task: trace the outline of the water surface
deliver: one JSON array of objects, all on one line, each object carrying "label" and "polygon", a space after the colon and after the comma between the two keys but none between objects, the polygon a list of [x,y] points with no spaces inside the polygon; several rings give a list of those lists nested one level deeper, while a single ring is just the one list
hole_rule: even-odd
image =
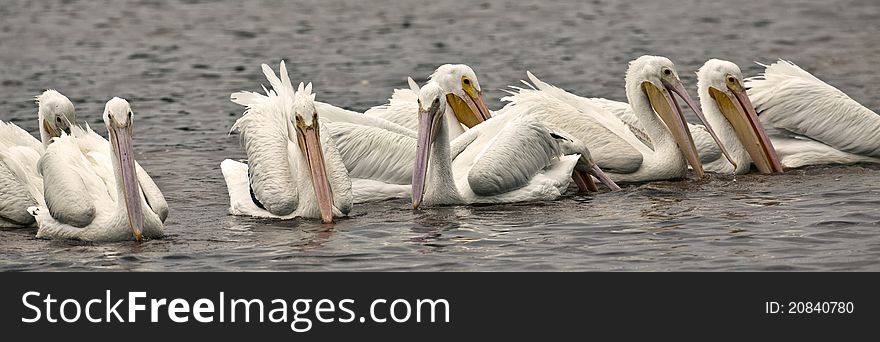
[{"label": "water surface", "polygon": [[618,270],[641,271],[690,270],[880,270],[880,167],[815,167],[778,176],[712,176],[708,180],[667,182],[626,186],[623,192],[582,196],[572,194],[554,202],[410,210],[406,200],[357,205],[351,217],[330,226],[307,220],[275,221],[228,216],[228,199],[218,164],[225,158],[244,158],[237,137],[226,134],[243,109],[228,101],[231,91],[258,90],[264,81],[258,65],[286,59],[294,80],[312,81],[319,100],[360,111],[385,102],[393,88],[404,87],[409,74],[421,82],[441,63],[467,63],[477,71],[490,108],[499,108],[503,88],[525,77],[525,70],[577,94],[623,100],[623,75],[628,61],[643,54],[665,55],[675,61],[685,84],[695,87],[694,72],[708,58],[723,58],[739,64],[747,76],[763,70],[752,61],[771,62],[781,57],[794,61],[871,108],[880,108],[874,87],[878,79],[880,3],[870,0],[842,1],[742,1],[738,2],[680,1],[565,1],[528,3],[496,0],[469,2],[445,0],[421,1],[192,1],[6,1],[0,10],[0,117],[37,133],[33,97],[46,88],[57,88],[75,103],[79,117],[104,132],[100,114],[110,96],[129,98],[136,114],[136,146],[139,160],[163,190],[171,208],[166,238],[140,243],[99,244],[35,239],[35,229],[0,231],[0,270],[395,270]]}]

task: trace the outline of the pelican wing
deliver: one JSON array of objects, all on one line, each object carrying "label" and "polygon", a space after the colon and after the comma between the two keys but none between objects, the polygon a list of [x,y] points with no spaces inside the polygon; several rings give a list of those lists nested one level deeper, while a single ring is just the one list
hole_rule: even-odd
[{"label": "pelican wing", "polygon": [[482,143],[486,137],[480,137],[467,148],[475,148],[480,149],[467,175],[468,183],[474,193],[481,196],[490,196],[502,194],[526,186],[534,176],[549,166],[556,159],[561,156],[561,149],[545,125],[533,117],[516,117],[486,143]]},{"label": "pelican wing", "polygon": [[65,135],[57,139],[47,148],[46,152],[39,162],[39,168],[44,180],[44,194],[46,205],[51,216],[56,220],[61,223],[80,228],[88,226],[94,219],[96,214],[95,196],[109,196],[104,182],[98,176],[94,165],[88,161],[81,151],[76,138]]},{"label": "pelican wing", "polygon": [[[641,123],[636,116],[632,108],[628,103],[600,98],[590,98],[592,102],[608,111],[621,119],[635,136],[647,146],[653,149],[653,144],[649,136],[645,132]],[[716,160],[722,157],[722,152],[708,131],[703,125],[697,124],[687,123],[702,163],[708,163]]]},{"label": "pelican wing", "polygon": [[418,111],[418,95],[413,89],[396,89],[393,94],[388,104],[378,106],[371,108],[364,113],[364,115],[377,117],[389,121],[413,131],[417,130],[418,119],[416,121],[416,114]]},{"label": "pelican wing", "polygon": [[272,113],[272,109],[276,104],[271,101],[252,105],[234,125],[232,130],[241,133],[241,142],[245,149],[248,159],[248,169],[250,186],[254,199],[262,205],[266,210],[275,215],[282,216],[292,213],[298,207],[298,198],[295,169],[291,163],[290,156],[291,142],[289,136],[289,124],[280,111]]},{"label": "pelican wing", "polygon": [[[343,157],[337,148],[330,134],[321,134],[322,145],[325,159],[325,167],[332,190],[334,206],[339,209],[342,214],[347,214],[350,212],[354,198],[352,187],[352,181],[346,168]],[[321,127],[322,132],[326,132],[330,130],[325,123]]]},{"label": "pelican wing", "polygon": [[14,124],[0,121],[0,150],[6,149],[17,146],[35,151],[41,154],[44,149],[42,143],[27,132]]},{"label": "pelican wing", "polygon": [[[315,105],[322,122],[342,122],[356,124],[363,126],[378,128],[399,134],[409,136],[415,139],[417,136],[417,132],[393,122],[371,115],[366,115],[334,106],[326,103],[316,101]],[[410,113],[411,120],[416,121],[416,117],[417,109]]]},{"label": "pelican wing", "polygon": [[515,88],[519,90],[502,99],[509,102],[502,110],[503,115],[511,114],[533,116],[554,127],[576,137],[588,146],[597,164],[604,170],[619,173],[628,173],[637,171],[642,164],[644,152],[650,151],[650,147],[641,141],[620,118],[587,99],[572,94],[541,81],[529,73],[534,89]]},{"label": "pelican wing", "polygon": [[845,152],[880,158],[880,116],[863,106],[836,88],[820,80],[791,62],[781,60],[766,67],[762,75],[748,79],[746,83],[749,96],[760,116],[761,121],[765,124],[809,137]]},{"label": "pelican wing", "polygon": [[411,184],[413,163],[415,159],[416,145],[416,139],[408,135],[395,132],[372,126],[366,126],[348,122],[334,122],[326,124],[336,148],[340,153],[350,176],[354,178],[368,179],[393,184]]},{"label": "pelican wing", "polygon": [[159,218],[164,223],[168,216],[169,210],[168,204],[161,191],[146,171],[137,162],[135,163],[137,170],[138,182],[148,205]]},{"label": "pelican wing", "polygon": [[590,101],[597,106],[602,108],[619,118],[640,141],[653,150],[653,144],[650,138],[645,131],[641,123],[635,115],[634,111],[628,103],[601,98],[590,98]]},{"label": "pelican wing", "polygon": [[43,202],[42,187],[42,179],[39,175],[37,168],[38,161],[44,150],[42,143],[25,131],[14,124],[0,121],[0,226],[7,222],[16,226],[31,225],[34,221],[34,217],[27,212],[28,207],[37,205]]},{"label": "pelican wing", "polygon": [[38,205],[36,201],[21,181],[19,177],[12,171],[0,157],[0,226],[4,226],[4,223],[19,226],[26,226],[34,223],[34,217],[27,212],[27,208],[33,206]]},{"label": "pelican wing", "polygon": [[827,164],[878,163],[879,159],[871,157],[859,155],[841,151],[820,142],[805,137],[781,130],[777,130],[771,137],[774,146],[782,164],[785,168],[797,168],[810,165]]}]

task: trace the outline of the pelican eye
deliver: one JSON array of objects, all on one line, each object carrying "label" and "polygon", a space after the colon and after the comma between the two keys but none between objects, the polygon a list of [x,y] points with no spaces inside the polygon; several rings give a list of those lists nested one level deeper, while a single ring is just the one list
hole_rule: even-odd
[{"label": "pelican eye", "polygon": [[468,78],[464,78],[463,83],[466,85],[470,85],[471,82],[470,81]]},{"label": "pelican eye", "polygon": [[56,122],[60,124],[61,122],[62,124],[62,121],[60,117],[56,117]]},{"label": "pelican eye", "polygon": [[438,105],[439,103],[439,98],[435,98],[433,101],[432,105]]},{"label": "pelican eye", "polygon": [[736,79],[732,76],[728,76],[727,81],[730,83],[735,83],[736,81]]},{"label": "pelican eye", "polygon": [[664,75],[667,75],[668,76],[672,74],[672,71],[669,69],[664,69],[663,71]]}]

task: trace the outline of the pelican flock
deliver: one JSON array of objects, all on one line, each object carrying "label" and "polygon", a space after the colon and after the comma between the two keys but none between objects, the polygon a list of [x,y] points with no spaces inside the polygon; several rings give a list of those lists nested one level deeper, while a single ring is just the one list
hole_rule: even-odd
[{"label": "pelican flock", "polygon": [[[735,63],[712,58],[696,71],[699,105],[693,101],[669,58],[644,55],[630,62],[623,82],[627,102],[576,95],[543,81],[527,70],[525,85],[510,87],[502,109],[489,111],[474,69],[461,63],[440,65],[421,87],[410,77],[407,88],[394,90],[388,102],[359,113],[316,100],[311,83],[294,85],[282,60],[278,74],[264,63],[261,68],[270,86],[261,93],[244,91],[233,93],[230,100],[246,108],[229,133],[238,133],[247,160],[224,159],[219,165],[228,189],[230,214],[275,219],[306,218],[329,223],[346,216],[361,202],[410,197],[412,207],[553,200],[567,192],[573,180],[579,191],[598,191],[596,180],[612,191],[622,190],[615,184],[688,178],[690,171],[699,180],[707,173],[744,174],[755,168],[761,174],[781,174],[786,169],[819,164],[880,163],[880,116],[791,62],[782,60],[766,66],[762,74],[747,79]],[[102,115],[109,139],[101,137],[87,125],[79,126],[72,101],[57,91],[47,90],[37,97],[39,140],[14,124],[0,121],[0,228],[37,227],[36,237],[101,241],[138,240],[162,237],[170,208],[158,186],[135,160],[133,137],[134,113],[126,100],[116,97],[107,102]],[[678,101],[684,101],[701,122],[688,123]]]}]

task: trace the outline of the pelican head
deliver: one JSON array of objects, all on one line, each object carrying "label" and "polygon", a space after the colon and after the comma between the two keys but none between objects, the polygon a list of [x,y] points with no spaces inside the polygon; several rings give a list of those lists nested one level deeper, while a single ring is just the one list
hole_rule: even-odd
[{"label": "pelican head", "polygon": [[443,122],[442,118],[447,106],[445,91],[436,82],[430,82],[419,90],[418,131],[417,149],[412,181],[412,205],[415,210],[420,206],[424,195],[426,182],[428,164],[432,145],[437,137],[439,129]]},{"label": "pelican head", "polygon": [[633,86],[638,86],[640,91],[646,96],[651,106],[671,132],[680,150],[699,178],[704,177],[704,170],[681,108],[670,92],[675,93],[686,102],[706,128],[729,161],[736,166],[726,149],[717,137],[702,112],[686,91],[679,78],[674,65],[668,58],[656,56],[642,56],[630,63],[626,78],[628,87]]},{"label": "pelican head", "polygon": [[710,59],[697,72],[700,95],[705,97],[704,92],[712,99],[718,110],[730,124],[736,134],[760,172],[766,174],[783,172],[782,166],[779,160],[775,149],[767,136],[742,83],[743,77],[739,67],[733,63],[717,59]]},{"label": "pelican head", "polygon": [[41,133],[48,139],[61,136],[62,132],[70,134],[70,128],[76,121],[74,105],[66,96],[52,89],[45,91],[40,95],[35,98],[38,105],[38,114],[40,121],[40,127]]},{"label": "pelican head", "polygon": [[292,103],[294,129],[300,151],[305,159],[315,194],[322,222],[331,224],[333,220],[332,203],[332,192],[325,166],[323,150],[320,138],[320,127],[318,115],[314,102],[315,96],[312,92],[312,86],[310,82],[305,88],[301,82]]},{"label": "pelican head", "polygon": [[127,100],[115,97],[105,105],[103,118],[108,131],[112,151],[114,155],[114,161],[116,172],[117,185],[121,191],[127,216],[136,240],[141,241],[144,223],[140,188],[137,178],[133,145],[132,130],[134,115]]},{"label": "pelican head", "polygon": [[445,91],[448,104],[452,107],[454,113],[459,122],[470,128],[480,123],[489,119],[491,115],[484,102],[480,85],[475,73],[469,66],[462,64],[444,64],[436,69],[434,73],[430,76],[431,81],[437,82],[441,88]]}]

